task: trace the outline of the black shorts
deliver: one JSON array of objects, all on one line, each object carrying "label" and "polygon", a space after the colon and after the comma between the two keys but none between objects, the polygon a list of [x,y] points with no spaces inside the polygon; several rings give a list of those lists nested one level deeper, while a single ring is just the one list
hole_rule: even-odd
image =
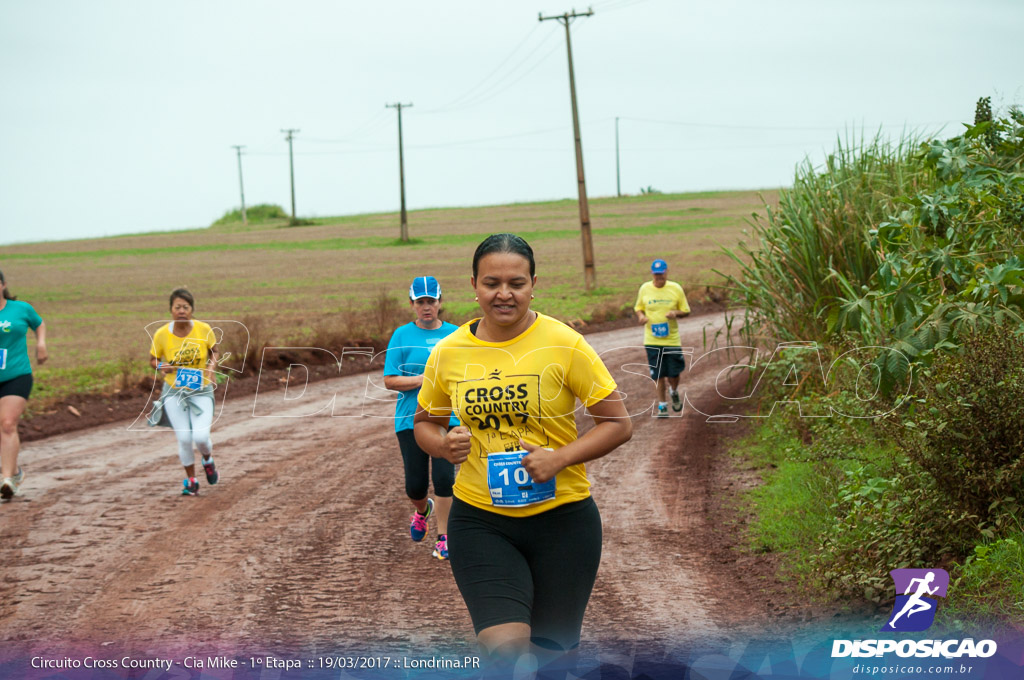
[{"label": "black shorts", "polygon": [[8,396],[19,396],[27,400],[29,398],[33,385],[33,378],[31,373],[0,382],[0,398]]},{"label": "black shorts", "polygon": [[601,555],[602,530],[600,514],[593,499],[588,497],[530,517],[510,517],[478,508],[455,498],[449,518],[448,550],[453,574],[471,616],[476,633],[493,626],[506,623],[525,623],[531,627],[531,641],[539,646],[551,649],[569,650],[578,646],[584,613],[595,581]]},{"label": "black shorts", "polygon": [[421,500],[427,498],[429,481],[433,482],[435,496],[440,497],[451,497],[455,476],[455,465],[444,458],[433,458],[419,447],[414,436],[414,429],[396,431],[404,464],[406,495],[413,500]]},{"label": "black shorts", "polygon": [[680,346],[645,346],[651,379],[656,381],[665,377],[678,377],[685,368],[685,360]]}]

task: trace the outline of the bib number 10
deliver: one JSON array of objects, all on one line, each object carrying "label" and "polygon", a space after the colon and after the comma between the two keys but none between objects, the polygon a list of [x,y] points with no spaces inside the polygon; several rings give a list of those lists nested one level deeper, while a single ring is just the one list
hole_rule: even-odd
[{"label": "bib number 10", "polygon": [[556,478],[540,483],[534,482],[522,464],[522,459],[527,453],[523,449],[518,451],[501,453],[493,452],[487,455],[487,480],[492,504],[496,506],[514,507],[530,505],[554,498],[556,494]]},{"label": "bib number 10", "polygon": [[530,477],[524,467],[515,467],[512,472],[512,480],[510,481],[509,468],[502,468],[498,473],[499,478],[502,480],[503,484],[507,486],[513,483],[517,485],[527,485],[530,481]]}]

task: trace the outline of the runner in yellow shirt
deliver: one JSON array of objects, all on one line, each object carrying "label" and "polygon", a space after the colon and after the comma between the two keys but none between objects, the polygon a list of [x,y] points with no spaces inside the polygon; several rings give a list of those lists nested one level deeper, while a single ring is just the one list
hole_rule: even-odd
[{"label": "runner in yellow shirt", "polygon": [[148,419],[149,424],[173,427],[178,441],[178,455],[186,473],[181,494],[192,496],[198,494],[199,484],[195,476],[194,447],[202,453],[204,470],[208,484],[213,485],[219,481],[219,474],[213,459],[210,435],[215,407],[214,392],[218,353],[215,335],[210,325],[192,318],[195,303],[193,295],[187,289],[177,289],[170,294],[170,310],[174,320],[158,329],[153,338],[150,351],[150,364],[163,375],[162,393]]},{"label": "runner in yellow shirt", "polygon": [[662,259],[655,259],[651,265],[652,280],[644,283],[640,288],[634,309],[639,323],[645,327],[644,339],[651,379],[655,381],[658,398],[657,417],[667,417],[666,382],[669,386],[674,411],[681,411],[682,405],[678,390],[679,376],[686,367],[681,348],[677,320],[691,314],[684,291],[679,284],[667,279],[667,263]]},{"label": "runner in yellow shirt", "polygon": [[[559,321],[530,309],[536,278],[533,251],[523,239],[511,234],[496,234],[481,243],[474,254],[472,285],[483,314],[439,342],[426,363],[414,428],[416,440],[426,452],[460,465],[448,527],[448,550],[453,573],[471,616],[479,642],[498,672],[511,671],[518,659],[531,650],[542,666],[573,664],[583,617],[596,576],[601,554],[601,519],[590,492],[584,463],[605,455],[630,438],[632,425],[612,377],[598,356],[580,335]],[[580,438],[577,434],[574,417],[579,401],[597,424]],[[448,419],[453,412],[463,424],[447,432]]]}]

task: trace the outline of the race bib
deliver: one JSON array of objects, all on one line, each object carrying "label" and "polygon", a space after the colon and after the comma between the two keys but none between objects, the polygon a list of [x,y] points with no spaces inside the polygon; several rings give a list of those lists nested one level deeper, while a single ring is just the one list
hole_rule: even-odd
[{"label": "race bib", "polygon": [[545,501],[555,497],[556,489],[556,479],[554,478],[544,483],[535,483],[520,462],[527,452],[523,450],[506,453],[490,453],[487,457],[487,478],[492,504],[496,506],[514,507],[525,506]]},{"label": "race bib", "polygon": [[0,349],[0,370],[6,369],[7,349]]},{"label": "race bib", "polygon": [[669,324],[667,321],[662,323],[653,323],[651,326],[652,335],[657,338],[667,338],[669,335]]},{"label": "race bib", "polygon": [[201,388],[203,384],[203,377],[201,369],[195,369],[179,368],[176,372],[176,377],[173,387],[181,389],[187,389],[192,390]]}]

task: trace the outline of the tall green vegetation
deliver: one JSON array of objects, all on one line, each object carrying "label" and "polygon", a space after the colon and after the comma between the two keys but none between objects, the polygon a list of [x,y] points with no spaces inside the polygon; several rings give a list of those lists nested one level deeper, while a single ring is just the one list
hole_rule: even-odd
[{"label": "tall green vegetation", "polygon": [[[893,595],[887,572],[894,568],[971,564],[991,541],[1003,546],[1020,534],[1024,484],[1024,226],[1024,116],[1016,109],[996,119],[986,98],[979,102],[975,123],[946,141],[906,138],[894,143],[878,138],[840,145],[822,168],[800,165],[792,189],[782,192],[778,208],[753,221],[755,241],[731,254],[743,271],[730,279],[747,311],[747,335],[768,346],[787,341],[816,341],[836,355],[850,347],[877,346],[897,350],[878,353],[873,381],[893,409],[887,418],[868,418],[854,427],[836,417],[809,425],[790,414],[786,416],[820,456],[788,456],[813,467],[833,496],[817,506],[824,529],[815,541],[804,540],[796,561],[815,565],[812,577],[838,594],[880,600]],[[838,377],[827,385],[808,381],[767,397],[821,403],[852,392],[857,383]],[[976,569],[961,572],[959,578],[975,578]],[[996,555],[1020,555],[1019,551],[1002,549]],[[865,457],[865,441],[876,454]]]}]

